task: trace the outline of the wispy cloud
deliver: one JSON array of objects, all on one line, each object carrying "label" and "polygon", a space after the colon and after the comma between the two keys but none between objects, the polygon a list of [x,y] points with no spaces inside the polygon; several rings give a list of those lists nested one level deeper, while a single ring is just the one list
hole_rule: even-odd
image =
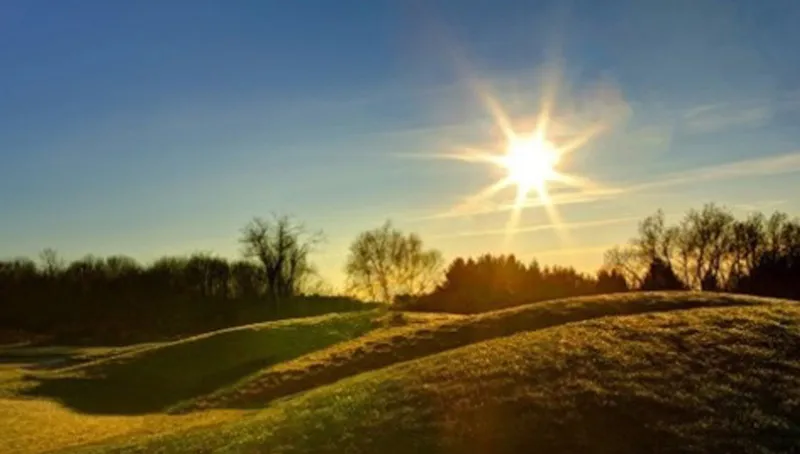
[{"label": "wispy cloud", "polygon": [[619,217],[621,218],[603,219],[592,221],[565,223],[552,223],[523,226],[511,229],[494,229],[465,231],[448,234],[436,235],[431,238],[475,237],[484,236],[518,235],[517,234],[549,230],[572,230],[624,223],[640,220],[640,217]]},{"label": "wispy cloud", "polygon": [[681,123],[691,132],[698,133],[706,133],[715,132],[737,128],[756,128],[767,124],[777,116],[783,113],[800,109],[800,91],[784,92],[775,97],[755,97],[734,102],[725,102],[705,104],[693,107],[684,112]]},{"label": "wispy cloud", "polygon": [[[475,204],[441,213],[419,217],[414,220],[430,220],[467,217],[504,212],[508,212],[520,208],[528,208],[541,207],[547,205],[544,201],[537,199],[531,199],[518,207],[513,203],[498,203],[489,201],[479,204]],[[577,191],[560,194],[550,194],[549,203],[557,206],[586,203],[589,203],[613,198],[624,191],[617,188],[605,188],[601,189],[597,189]]]},{"label": "wispy cloud", "polygon": [[683,120],[684,124],[691,132],[702,133],[709,133],[733,128],[756,127],[766,124],[771,118],[774,112],[773,106],[765,102],[747,106],[730,105],[726,103],[700,106],[690,109],[684,116]]},{"label": "wispy cloud", "polygon": [[[555,206],[579,204],[587,204],[616,199],[629,195],[640,195],[651,190],[715,181],[796,173],[800,171],[800,151],[790,153],[737,161],[656,176],[650,181],[626,186],[591,189],[551,194],[549,202]],[[409,216],[411,221],[424,221],[479,216],[511,211],[517,209],[512,202],[500,203],[490,201],[477,204],[473,204],[433,215]],[[545,206],[543,200],[533,199],[523,204],[521,208],[533,208]]]},{"label": "wispy cloud", "polygon": [[780,206],[788,203],[788,200],[784,200],[765,200],[746,203],[733,204],[731,208],[747,212],[751,212],[762,211]]},{"label": "wispy cloud", "polygon": [[704,167],[666,175],[655,181],[629,187],[624,192],[640,191],[648,189],[683,185],[693,183],[740,178],[786,174],[800,172],[800,151],[791,153],[757,158]]}]

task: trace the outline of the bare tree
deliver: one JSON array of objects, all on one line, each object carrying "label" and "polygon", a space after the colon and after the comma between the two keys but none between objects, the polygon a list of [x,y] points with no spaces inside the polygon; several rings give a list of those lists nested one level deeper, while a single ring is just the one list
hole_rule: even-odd
[{"label": "bare tree", "polygon": [[46,276],[52,277],[65,269],[65,261],[58,255],[57,251],[51,248],[45,248],[40,254],[40,258],[43,270]]},{"label": "bare tree", "polygon": [[257,259],[263,268],[268,292],[274,301],[296,294],[303,280],[313,269],[308,259],[309,255],[322,240],[322,233],[309,233],[303,225],[295,222],[288,215],[267,220],[260,218],[254,218],[242,231],[243,252],[246,257]]},{"label": "bare tree", "polygon": [[680,257],[675,258],[676,250],[676,245],[679,241],[680,233],[676,227],[666,227],[663,211],[659,210],[654,214],[647,217],[638,225],[638,237],[631,239],[629,245],[621,247],[617,246],[606,252],[604,259],[604,265],[607,270],[616,272],[623,276],[630,286],[640,286],[653,263],[658,261],[672,268],[674,259],[680,260]]},{"label": "bare tree", "polygon": [[736,220],[727,209],[719,207],[713,204],[706,204],[701,211],[691,210],[687,213],[681,226],[681,234],[682,240],[680,246],[683,255],[688,257],[686,274],[688,278],[685,282],[691,287],[706,290],[716,290],[726,283],[731,266],[730,255],[730,246],[733,242],[733,227]]},{"label": "bare tree", "polygon": [[644,276],[656,261],[662,267],[671,269],[688,287],[710,290],[716,289],[728,282],[731,270],[730,253],[735,220],[727,209],[708,204],[700,211],[690,210],[678,226],[667,226],[661,209],[640,222],[638,236],[630,241],[629,247],[615,248],[606,253],[605,266],[622,274],[631,285],[641,285]]},{"label": "bare tree", "polygon": [[375,301],[392,302],[397,295],[418,296],[433,289],[440,279],[443,260],[440,252],[436,250],[425,250],[421,238],[414,233],[406,235],[393,227],[388,220],[383,226],[361,233],[351,244],[346,266],[346,271],[348,278],[348,287],[351,292],[367,297]]},{"label": "bare tree", "polygon": [[767,218],[758,212],[741,221],[737,220],[727,208],[710,203],[705,205],[701,210],[690,210],[678,225],[666,226],[662,211],[648,217],[640,224],[638,236],[630,241],[629,246],[614,248],[606,253],[605,262],[607,268],[617,270],[633,285],[642,284],[643,271],[657,260],[673,270],[675,274],[688,288],[706,290],[734,289],[739,281],[751,272],[765,253],[781,254],[794,244],[800,244],[800,224],[790,220],[786,214],[778,212]]},{"label": "bare tree", "polygon": [[614,271],[622,275],[630,287],[639,287],[647,271],[646,267],[642,266],[641,258],[636,250],[633,246],[616,246],[606,252],[604,258],[604,266],[607,270]]}]

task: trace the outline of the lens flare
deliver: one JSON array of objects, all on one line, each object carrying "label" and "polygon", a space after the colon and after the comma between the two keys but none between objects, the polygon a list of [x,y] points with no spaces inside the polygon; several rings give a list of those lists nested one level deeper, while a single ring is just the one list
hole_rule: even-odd
[{"label": "lens flare", "polygon": [[[568,242],[566,228],[559,228],[563,223],[555,202],[550,196],[550,188],[569,188],[594,191],[601,190],[600,186],[586,178],[564,172],[568,155],[585,146],[609,125],[604,121],[599,121],[571,131],[569,125],[561,124],[554,114],[559,77],[554,73],[543,86],[539,109],[533,129],[527,131],[515,129],[515,123],[491,91],[487,83],[471,80],[471,86],[476,96],[481,102],[501,134],[502,142],[485,150],[469,147],[442,154],[424,155],[428,158],[455,160],[464,162],[489,164],[504,171],[503,177],[468,197],[464,201],[442,216],[457,216],[461,213],[473,211],[508,188],[515,188],[515,194],[506,226],[507,240],[517,228],[523,209],[529,207],[542,207],[562,241]],[[559,131],[557,141],[548,135],[552,129]],[[492,212],[482,207],[479,212]],[[565,128],[570,132],[564,133]]]},{"label": "lens flare", "polygon": [[560,154],[550,143],[535,137],[513,138],[509,144],[505,155],[499,159],[500,165],[504,167],[508,174],[508,178],[519,188],[521,192],[527,193],[532,189],[540,190],[545,187],[547,182],[559,178],[555,168],[560,159]]}]

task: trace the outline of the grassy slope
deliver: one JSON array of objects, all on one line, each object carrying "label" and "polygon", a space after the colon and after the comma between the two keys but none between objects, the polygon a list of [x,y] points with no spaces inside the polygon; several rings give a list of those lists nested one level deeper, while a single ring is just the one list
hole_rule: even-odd
[{"label": "grassy slope", "polygon": [[793,452],[800,437],[800,305],[776,302],[750,306],[701,309],[632,316],[604,318],[515,335],[473,345],[364,374],[274,403],[259,413],[236,422],[112,446],[89,448],[87,452],[171,452],[370,453],[545,452],[549,453],[734,452]]},{"label": "grassy slope", "polygon": [[138,350],[89,363],[52,372],[32,373],[17,394],[52,399],[80,412],[108,414],[135,414],[159,411],[166,406],[216,389],[268,365],[288,360],[335,343],[357,337],[377,327],[375,320],[380,314],[377,310],[258,324],[218,331],[180,341]]},{"label": "grassy slope", "polygon": [[129,416],[107,415],[101,416],[78,413],[51,401],[32,399],[0,399],[0,451],[4,454],[25,454],[49,452],[67,447],[97,442],[109,438],[124,436],[143,436],[155,434],[165,434],[194,427],[203,426],[241,419],[246,412],[229,410],[196,413],[180,416],[171,416],[160,414],[153,414]]},{"label": "grassy slope", "polygon": [[232,385],[205,396],[179,404],[170,410],[177,412],[214,408],[259,408],[274,399],[315,388],[363,372],[414,359],[477,342],[514,334],[597,317],[686,309],[710,306],[745,305],[764,303],[771,300],[710,293],[631,293],[625,294],[595,296],[545,302],[469,317],[435,320],[424,326],[413,326],[380,331],[309,354],[292,361],[276,364]]},{"label": "grassy slope", "polygon": [[[70,446],[96,442],[111,437],[168,433],[192,427],[218,423],[243,417],[244,411],[221,411],[199,412],[184,416],[171,416],[154,413],[132,415],[143,410],[173,403],[182,396],[191,396],[248,370],[273,361],[281,361],[372,330],[380,330],[392,324],[390,317],[379,311],[372,311],[259,324],[215,332],[178,342],[153,346],[142,345],[121,349],[52,347],[44,348],[17,347],[1,350],[6,357],[19,359],[19,363],[0,364],[0,453],[37,453]],[[80,359],[102,358],[90,363],[50,372],[26,372],[20,368],[42,357],[48,358],[54,355],[65,355]],[[402,323],[415,324],[448,317],[435,315],[414,314],[403,317]],[[98,411],[117,414],[102,415],[90,414]]]}]

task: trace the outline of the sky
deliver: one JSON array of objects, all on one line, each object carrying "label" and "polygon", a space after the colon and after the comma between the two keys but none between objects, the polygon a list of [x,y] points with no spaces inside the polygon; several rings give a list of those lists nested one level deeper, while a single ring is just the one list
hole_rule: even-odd
[{"label": "sky", "polygon": [[[415,232],[449,259],[492,251],[593,272],[602,263],[603,251],[634,236],[638,221],[660,208],[674,222],[687,210],[714,201],[742,216],[753,210],[798,213],[800,177],[800,61],[795,50],[800,38],[800,3],[793,0],[691,0],[547,1],[407,0],[188,1],[6,0],[0,3],[0,257],[35,256],[45,247],[56,248],[65,258],[123,253],[145,262],[163,255],[205,251],[232,258],[239,256],[239,230],[253,217],[287,213],[327,238],[314,257],[323,278],[338,286],[349,244],[358,233],[389,220],[404,231]],[[533,196],[509,232],[513,187],[478,201],[468,198],[504,176],[502,170],[487,164],[435,158],[468,149],[502,150],[502,132],[486,101],[491,99],[506,113],[514,131],[529,132],[543,113],[543,100],[551,99],[549,139],[556,147],[592,130],[591,139],[561,159],[559,170],[592,182],[582,188],[549,186],[556,217]]]}]

